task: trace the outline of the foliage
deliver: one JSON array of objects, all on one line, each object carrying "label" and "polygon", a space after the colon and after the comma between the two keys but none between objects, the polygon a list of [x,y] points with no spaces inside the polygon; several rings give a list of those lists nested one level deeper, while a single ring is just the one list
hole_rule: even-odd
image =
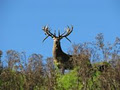
[{"label": "foliage", "polygon": [[[77,86],[77,79],[78,81],[77,74],[76,69],[71,71],[70,72],[65,74],[66,75],[62,75],[58,78],[57,83],[58,81],[58,86],[60,90],[72,90],[76,88]],[[80,87],[80,86],[79,85],[79,87]]]},{"label": "foliage", "polygon": [[44,60],[42,55],[38,54],[33,54],[28,57],[28,59],[26,58],[26,54],[23,52],[20,53],[14,50],[8,50],[6,53],[6,57],[4,61],[4,63],[2,63],[1,58],[3,56],[1,50],[0,59],[0,90],[119,90],[120,86],[120,55],[119,57],[120,51],[120,39],[116,38],[115,42],[112,44],[108,43],[104,43],[104,39],[103,34],[98,34],[96,37],[96,42],[91,42],[83,43],[78,45],[74,43],[72,50],[68,51],[73,55],[74,62],[72,62],[74,66],[74,70],[66,70],[66,74],[61,74],[61,73],[57,66],[57,62],[55,65],[52,58],[48,58]]}]

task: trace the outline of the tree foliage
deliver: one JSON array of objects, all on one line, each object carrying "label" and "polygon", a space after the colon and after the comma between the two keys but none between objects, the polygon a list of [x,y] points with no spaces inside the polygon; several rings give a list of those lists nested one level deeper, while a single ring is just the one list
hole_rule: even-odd
[{"label": "tree foliage", "polygon": [[[72,49],[68,52],[73,55],[74,62],[72,62],[74,66],[74,70],[66,70],[65,74],[61,74],[60,70],[56,67],[58,66],[53,63],[53,59],[51,57],[43,60],[43,56],[39,54],[33,54],[26,58],[26,54],[23,52],[20,53],[14,50],[8,50],[6,53],[6,58],[3,60],[1,60],[2,55],[2,51],[0,51],[0,90],[119,90],[120,86],[120,38],[119,40],[118,36],[113,44],[107,43],[105,43],[104,39],[103,34],[98,34],[96,37],[96,41],[94,42],[87,42],[80,44],[74,44]],[[1,62],[4,61],[4,63]]]}]

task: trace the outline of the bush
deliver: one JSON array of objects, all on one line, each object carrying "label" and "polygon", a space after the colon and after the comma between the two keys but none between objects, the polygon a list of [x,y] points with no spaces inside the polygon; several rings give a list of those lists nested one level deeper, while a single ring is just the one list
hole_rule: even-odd
[{"label": "bush", "polygon": [[73,54],[73,60],[72,64],[74,65],[74,69],[72,70],[66,70],[66,74],[61,74],[60,70],[58,69],[57,65],[54,65],[53,60],[52,58],[48,58],[44,60],[42,55],[38,54],[33,54],[28,57],[26,60],[26,56],[24,52],[20,53],[14,50],[8,50],[6,53],[6,57],[3,64],[1,61],[1,55],[0,58],[0,63],[2,67],[1,66],[0,73],[0,90],[119,90],[120,86],[120,55],[119,57],[120,51],[120,39],[116,38],[115,42],[112,44],[109,43],[105,44],[104,41],[103,34],[98,34],[96,38],[96,42],[90,42],[79,44],[74,44],[72,49],[69,53]]}]

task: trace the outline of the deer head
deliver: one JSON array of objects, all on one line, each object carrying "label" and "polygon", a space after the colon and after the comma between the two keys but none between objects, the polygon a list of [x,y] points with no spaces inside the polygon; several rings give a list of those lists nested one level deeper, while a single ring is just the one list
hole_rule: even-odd
[{"label": "deer head", "polygon": [[67,27],[66,31],[61,34],[60,35],[60,31],[58,31],[58,35],[57,37],[56,32],[55,30],[53,35],[53,32],[52,34],[48,26],[45,26],[42,28],[45,33],[45,35],[48,35],[44,38],[43,42],[49,37],[53,38],[54,42],[59,43],[60,40],[64,38],[65,38],[70,42],[71,42],[70,39],[69,40],[67,36],[70,35],[73,30],[73,26],[72,25],[70,29],[69,26]]}]

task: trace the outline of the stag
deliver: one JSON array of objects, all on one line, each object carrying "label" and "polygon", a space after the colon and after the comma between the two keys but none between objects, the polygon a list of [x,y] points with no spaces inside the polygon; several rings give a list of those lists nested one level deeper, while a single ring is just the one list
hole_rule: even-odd
[{"label": "stag", "polygon": [[63,52],[60,44],[60,40],[64,38],[65,38],[69,41],[72,42],[68,39],[67,35],[68,36],[72,33],[73,29],[73,25],[70,29],[69,26],[67,28],[65,32],[61,34],[60,35],[60,31],[58,31],[58,36],[57,36],[55,31],[54,34],[51,32],[48,26],[44,26],[42,30],[44,31],[46,36],[44,40],[43,39],[43,43],[48,37],[51,37],[52,38],[54,42],[53,43],[53,53],[52,51],[53,55],[54,64],[55,62],[60,70],[61,68],[61,72],[64,74],[65,69],[72,69],[73,68],[72,61],[72,55],[67,54],[64,52]]}]

